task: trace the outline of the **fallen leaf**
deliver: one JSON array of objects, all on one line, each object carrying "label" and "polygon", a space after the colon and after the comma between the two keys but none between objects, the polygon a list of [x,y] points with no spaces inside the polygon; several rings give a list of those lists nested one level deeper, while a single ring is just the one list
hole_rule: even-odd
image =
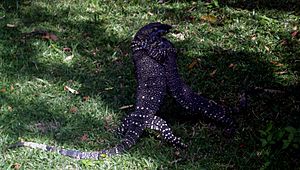
[{"label": "fallen leaf", "polygon": [[201,20],[206,21],[212,23],[216,23],[217,19],[218,18],[212,15],[203,15],[202,17],[201,15]]},{"label": "fallen leaf", "polygon": [[276,66],[281,67],[283,66],[283,64],[276,61],[270,61],[271,63],[272,64]]},{"label": "fallen leaf", "polygon": [[88,96],[84,96],[83,99],[83,101],[87,101],[91,98]]},{"label": "fallen leaf", "polygon": [[54,34],[44,30],[34,30],[34,31],[27,33],[23,33],[25,34],[24,38],[32,37],[37,36],[40,38],[47,40],[57,41],[58,39],[58,37]]},{"label": "fallen leaf", "polygon": [[293,29],[294,31],[298,30],[298,26],[294,26]]},{"label": "fallen leaf", "polygon": [[14,163],[12,166],[13,169],[18,170],[21,168],[21,164],[17,163]]},{"label": "fallen leaf", "polygon": [[58,39],[58,38],[55,34],[51,33],[45,32],[43,36],[41,37],[44,39],[48,40],[57,41]]},{"label": "fallen leaf", "polygon": [[0,91],[1,93],[5,93],[6,92],[6,88],[4,86]]},{"label": "fallen leaf", "polygon": [[280,45],[284,45],[283,46],[288,44],[288,41],[286,40],[282,40],[280,44]]},{"label": "fallen leaf", "polygon": [[296,37],[298,35],[299,31],[293,31],[291,34],[292,37]]},{"label": "fallen leaf", "polygon": [[257,36],[254,34],[255,35],[251,35],[251,40],[254,40],[252,41],[256,40]]},{"label": "fallen leaf", "polygon": [[211,75],[209,76],[214,77],[217,71],[217,69],[214,70],[214,71],[209,74]]},{"label": "fallen leaf", "polygon": [[10,28],[13,28],[18,27],[14,24],[7,24],[6,26]]},{"label": "fallen leaf", "polygon": [[8,106],[7,108],[9,112],[12,112],[13,111],[13,107],[12,106]]},{"label": "fallen leaf", "polygon": [[194,68],[194,67],[198,65],[198,60],[196,59],[194,59],[191,64],[188,65],[188,69],[190,70]]},{"label": "fallen leaf", "polygon": [[231,63],[228,67],[234,69],[236,68],[237,64],[235,64]]},{"label": "fallen leaf", "polygon": [[288,71],[286,70],[284,71],[275,72],[275,74],[280,75],[282,75],[288,73]]},{"label": "fallen leaf", "polygon": [[148,15],[153,16],[154,14],[150,12],[148,12]]},{"label": "fallen leaf", "polygon": [[79,94],[79,92],[78,91],[73,89],[68,86],[64,86],[64,90],[67,91],[71,92],[73,94]]},{"label": "fallen leaf", "polygon": [[126,106],[121,106],[119,109],[121,110],[131,108],[134,106],[132,105],[124,105]]},{"label": "fallen leaf", "polygon": [[14,90],[14,86],[12,84],[10,87],[10,91],[13,91]]},{"label": "fallen leaf", "polygon": [[62,49],[64,50],[62,51],[67,52],[71,52],[71,48],[66,47]]},{"label": "fallen leaf", "polygon": [[113,87],[109,87],[105,88],[105,91],[108,91],[113,89]]},{"label": "fallen leaf", "polygon": [[67,62],[68,62],[72,60],[74,56],[75,55],[72,55],[68,56],[62,61]]},{"label": "fallen leaf", "polygon": [[83,135],[80,139],[82,141],[87,141],[88,139],[88,135],[86,133],[84,134]]},{"label": "fallen leaf", "polygon": [[76,106],[72,106],[69,111],[72,113],[76,113],[78,110],[78,108]]},{"label": "fallen leaf", "polygon": [[266,46],[265,47],[266,51],[268,51],[269,53],[270,49],[270,48]]}]

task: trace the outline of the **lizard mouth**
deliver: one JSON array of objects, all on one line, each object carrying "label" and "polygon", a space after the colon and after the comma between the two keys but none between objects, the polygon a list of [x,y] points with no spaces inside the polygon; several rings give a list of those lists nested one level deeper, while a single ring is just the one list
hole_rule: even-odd
[{"label": "lizard mouth", "polygon": [[172,26],[167,24],[161,24],[160,28],[162,29],[159,29],[159,34],[162,36],[167,35],[165,34],[169,33],[172,28]]},{"label": "lizard mouth", "polygon": [[167,30],[160,30],[159,33],[160,36],[163,36],[169,33],[171,31]]}]

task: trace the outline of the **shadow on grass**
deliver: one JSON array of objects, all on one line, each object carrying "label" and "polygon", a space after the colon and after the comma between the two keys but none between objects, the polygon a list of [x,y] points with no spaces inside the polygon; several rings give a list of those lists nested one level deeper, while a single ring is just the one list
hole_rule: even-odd
[{"label": "shadow on grass", "polygon": [[298,15],[300,14],[300,2],[297,0],[284,0],[286,1],[278,0],[256,0],[252,1],[240,0],[228,0],[230,1],[224,0],[220,0],[220,3],[223,5],[229,6],[234,8],[249,9],[247,10],[262,9],[273,10],[291,12],[296,12],[297,16]]},{"label": "shadow on grass", "polygon": [[[234,8],[238,8],[251,10],[258,9],[273,10],[291,12],[296,12],[298,16],[299,15],[300,9],[300,2],[297,0],[284,0],[286,1],[278,0],[254,0],[250,1],[244,0],[219,0],[217,1],[222,6],[229,6]],[[168,0],[170,1],[165,1],[165,3],[170,3],[189,2],[196,2],[192,0],[179,1],[177,0]],[[203,3],[203,4],[208,3],[212,3],[212,0],[204,0]],[[160,5],[163,6],[164,4]]]},{"label": "shadow on grass", "polygon": [[[61,51],[60,47],[70,47],[70,45],[77,45],[75,54],[83,58],[76,59],[76,64],[72,65],[61,62],[53,63],[46,58],[50,55],[41,54],[39,45],[35,45],[41,37],[33,37],[24,38],[24,30],[21,30],[20,26],[13,28],[7,27],[6,24],[0,24],[3,29],[0,34],[3,38],[2,45],[3,52],[1,56],[4,63],[2,69],[5,75],[12,84],[19,81],[26,82],[38,78],[47,81],[61,84],[61,89],[70,82],[75,81],[83,85],[78,89],[81,96],[72,98],[74,99],[87,96],[94,97],[100,95],[107,107],[118,112],[120,106],[132,104],[128,102],[133,102],[135,88],[133,76],[126,77],[133,74],[133,64],[128,56],[121,59],[115,59],[111,57],[117,52],[122,53],[128,53],[129,40],[124,39],[120,40],[116,35],[109,36],[107,32],[103,29],[103,25],[89,21],[83,22],[72,21],[68,20],[69,9],[52,12],[46,8],[39,6],[30,6],[30,12],[24,11],[17,11],[20,21],[19,25],[24,25],[38,29],[46,30],[57,35],[59,39],[57,42],[52,42],[46,41],[39,44],[53,48],[57,48]],[[68,116],[58,112],[64,112],[64,109],[57,112],[52,111],[53,107],[47,101],[43,100],[23,101],[17,98],[11,98],[9,94],[1,96],[1,104],[6,103],[15,108],[12,113],[7,117],[3,117],[3,122],[8,122],[12,119],[21,123],[16,132],[11,131],[7,133],[17,141],[19,136],[26,136],[26,133],[32,134],[25,128],[34,122],[58,120],[61,125],[66,121],[74,123],[73,127],[85,127],[83,128],[73,128],[72,133],[77,134],[82,134],[83,129],[90,129],[105,131],[103,121],[79,114]],[[53,137],[59,141],[69,143],[74,143],[74,137],[68,129],[58,137]],[[50,25],[59,25],[65,30],[61,32],[47,27]],[[9,23],[10,18],[6,17],[1,21]],[[54,55],[64,56],[63,52]],[[113,87],[110,91],[104,89]],[[93,55],[93,49],[97,54]],[[47,22],[51,24],[43,25]],[[76,133],[76,129],[80,131]],[[31,30],[25,32],[30,32]]]},{"label": "shadow on grass", "polygon": [[[243,51],[237,51],[225,50],[219,47],[211,46],[203,56],[194,56],[193,59],[184,57],[184,51],[180,52],[179,53],[178,61],[180,66],[185,66],[181,68],[185,80],[197,91],[210,98],[220,97],[215,100],[224,105],[234,107],[239,104],[238,95],[241,91],[245,91],[248,97],[248,113],[242,115],[239,113],[235,115],[239,120],[246,127],[252,126],[251,129],[261,129],[266,121],[274,120],[276,122],[285,124],[291,123],[297,127],[299,126],[293,119],[297,112],[297,105],[295,102],[299,99],[299,95],[297,92],[299,88],[298,84],[286,85],[282,83],[283,79],[277,76],[278,68],[271,62],[265,58],[266,54]],[[290,49],[288,58],[291,60],[284,60],[284,64],[293,63],[298,55],[298,50],[292,51]],[[201,60],[197,67],[191,70],[186,67],[184,67],[197,58]],[[192,44],[197,43],[192,41],[183,41],[175,43],[175,46],[179,47],[185,44]],[[178,108],[167,112],[171,114],[178,110],[184,114],[184,110]],[[281,93],[269,93],[263,90],[266,89],[270,89]],[[181,114],[175,116],[181,121],[187,121],[183,119]],[[174,103],[166,102],[169,106],[164,109],[170,108]],[[291,64],[291,71],[297,66]],[[251,112],[260,114],[258,116],[252,115]],[[286,112],[290,112],[292,116],[285,115]],[[283,51],[277,52],[284,54],[286,49],[281,50]],[[198,120],[193,117],[189,118],[193,121]],[[216,75],[212,76],[211,73],[216,71]],[[277,112],[282,113],[279,117]]]}]

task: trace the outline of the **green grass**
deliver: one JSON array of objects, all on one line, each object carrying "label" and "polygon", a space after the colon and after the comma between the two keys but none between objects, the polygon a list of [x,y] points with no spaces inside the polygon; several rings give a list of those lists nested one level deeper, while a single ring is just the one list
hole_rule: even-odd
[{"label": "green grass", "polygon": [[[300,142],[299,108],[299,79],[300,34],[291,34],[300,29],[300,10],[297,1],[266,3],[237,1],[219,2],[219,4],[184,1],[172,1],[162,4],[146,0],[125,2],[68,0],[64,1],[11,1],[7,0],[0,3],[0,158],[0,169],[32,169],[189,169],[295,169],[300,166],[299,146]],[[169,123],[177,135],[182,137],[189,146],[188,150],[176,150],[158,138],[155,132],[146,133],[132,149],[122,155],[97,161],[85,160],[76,160],[53,153],[47,153],[29,148],[7,149],[9,145],[21,140],[38,142],[68,148],[88,151],[101,149],[113,146],[120,140],[113,133],[123,115],[129,113],[132,109],[119,109],[120,107],[134,104],[135,87],[136,83],[130,49],[130,41],[138,29],[147,23],[157,21],[175,25],[176,32],[168,36],[179,50],[178,64],[181,75],[192,88],[206,96],[229,106],[236,106],[238,93],[243,89],[249,90],[248,96],[249,100],[247,112],[233,115],[239,124],[239,131],[234,137],[228,138],[222,134],[222,129],[198,120],[183,120],[179,118],[184,111],[179,109],[173,100],[168,97],[160,113]],[[45,30],[56,35],[59,39],[54,41],[43,39],[39,36],[24,36],[34,30]],[[258,92],[255,87],[284,91],[285,93]],[[65,85],[81,92],[77,96],[64,90]],[[207,16],[216,17],[217,21],[206,20]],[[197,64],[192,68],[187,67],[197,59]],[[69,55],[73,55],[72,60],[66,60]],[[62,49],[71,48],[69,52]],[[82,139],[86,134],[88,139]]]}]

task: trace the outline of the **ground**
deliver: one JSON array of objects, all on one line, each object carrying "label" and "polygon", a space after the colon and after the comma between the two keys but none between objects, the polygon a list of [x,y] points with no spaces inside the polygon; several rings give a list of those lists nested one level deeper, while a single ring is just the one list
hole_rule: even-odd
[{"label": "ground", "polygon": [[[300,160],[299,91],[300,21],[300,4],[295,0],[284,2],[254,1],[250,3],[243,1],[167,1],[163,3],[148,1],[116,1],[76,0],[54,1],[6,0],[0,3],[0,164],[0,169],[160,169],[297,169]],[[135,146],[123,155],[96,161],[88,160],[76,160],[56,154],[26,148],[8,149],[8,146],[20,140],[31,141],[68,148],[90,151],[114,146],[119,140],[113,131],[118,125],[123,116],[131,111],[135,100],[134,96],[136,83],[130,49],[130,41],[137,30],[147,23],[157,21],[173,24],[174,30],[168,37],[179,51],[178,60],[180,72],[184,80],[196,91],[222,104],[234,107],[238,102],[238,93],[243,90],[247,91],[248,104],[246,112],[233,114],[239,125],[238,131],[234,136],[228,137],[222,133],[222,128],[199,119],[182,118],[183,112],[169,96],[159,114],[166,119],[177,134],[190,146],[187,150],[177,150],[160,139],[154,131],[147,131]]]}]

